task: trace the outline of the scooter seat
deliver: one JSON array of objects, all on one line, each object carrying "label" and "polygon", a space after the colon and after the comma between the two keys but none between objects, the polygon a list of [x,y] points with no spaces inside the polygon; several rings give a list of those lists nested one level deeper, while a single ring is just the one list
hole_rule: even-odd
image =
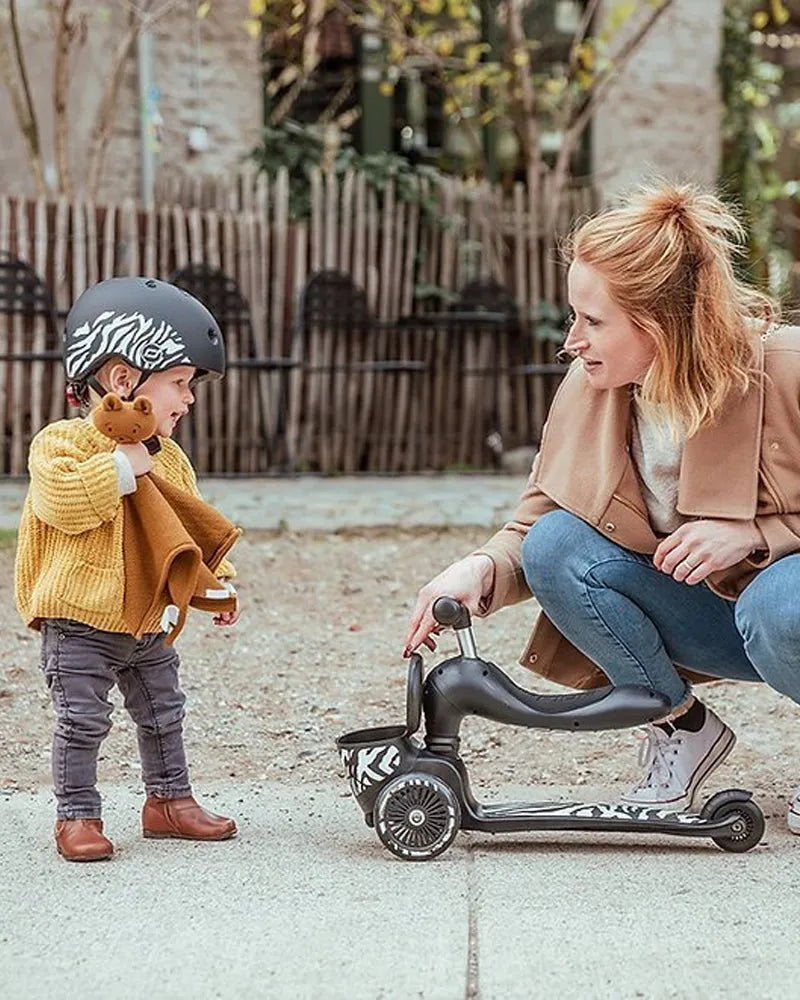
[{"label": "scooter seat", "polygon": [[480,659],[459,656],[445,661],[430,671],[423,686],[423,702],[428,740],[450,740],[457,736],[461,721],[467,714],[485,717],[501,723],[527,727],[568,730],[603,730],[637,726],[668,714],[671,704],[663,695],[643,686],[610,686],[583,692],[555,695],[538,694],[521,688],[494,664]]}]

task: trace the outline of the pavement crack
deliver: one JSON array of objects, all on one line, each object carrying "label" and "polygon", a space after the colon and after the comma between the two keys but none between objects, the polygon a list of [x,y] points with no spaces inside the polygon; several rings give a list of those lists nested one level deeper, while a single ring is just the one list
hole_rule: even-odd
[{"label": "pavement crack", "polygon": [[467,844],[467,888],[468,910],[468,940],[465,1000],[479,1000],[479,969],[478,946],[477,893],[475,866],[475,853],[473,845]]}]

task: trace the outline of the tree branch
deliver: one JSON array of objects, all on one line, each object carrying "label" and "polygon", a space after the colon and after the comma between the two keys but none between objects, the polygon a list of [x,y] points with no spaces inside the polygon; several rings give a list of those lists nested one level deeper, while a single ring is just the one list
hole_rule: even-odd
[{"label": "tree branch", "polygon": [[54,31],[55,41],[54,45],[55,51],[53,79],[54,131],[54,144],[59,193],[69,198],[74,195],[69,163],[68,137],[69,133],[68,125],[69,69],[70,50],[76,33],[76,26],[70,19],[72,0],[61,0],[55,20]]},{"label": "tree branch", "polygon": [[22,94],[14,81],[10,55],[1,36],[0,38],[0,68],[10,94],[17,118],[28,152],[38,196],[44,196],[46,192],[42,163],[41,150],[37,117],[29,85],[19,29],[16,0],[10,0],[10,22],[17,67],[22,86]]},{"label": "tree branch", "polygon": [[531,78],[529,58],[521,65],[513,57],[513,53],[520,52],[529,53],[526,44],[527,40],[522,19],[522,0],[505,0],[508,50],[512,56],[511,63],[520,93],[519,101],[512,97],[510,105],[521,144],[528,175],[535,177],[537,188],[541,164],[541,160],[538,123],[536,116],[536,99]]},{"label": "tree branch", "polygon": [[659,7],[653,9],[649,16],[623,45],[611,64],[596,77],[583,104],[577,110],[577,115],[564,132],[553,173],[553,197],[548,207],[547,230],[551,235],[554,231],[562,191],[566,184],[569,171],[569,164],[571,156],[581,135],[607,94],[616,74],[621,70],[649,33],[656,22],[673,4],[675,0],[661,0]]},{"label": "tree branch", "polygon": [[577,56],[577,51],[579,47],[583,42],[596,11],[599,4],[600,0],[589,0],[583,12],[582,17],[571,44],[568,62],[570,66],[574,66]]},{"label": "tree branch", "polygon": [[133,3],[129,4],[130,21],[127,31],[116,47],[113,57],[113,69],[97,112],[90,140],[88,163],[87,197],[92,201],[97,197],[103,170],[105,154],[113,127],[115,108],[131,51],[141,31],[147,30],[177,6],[180,0],[168,0],[157,10],[152,12],[152,1],[140,6]]}]

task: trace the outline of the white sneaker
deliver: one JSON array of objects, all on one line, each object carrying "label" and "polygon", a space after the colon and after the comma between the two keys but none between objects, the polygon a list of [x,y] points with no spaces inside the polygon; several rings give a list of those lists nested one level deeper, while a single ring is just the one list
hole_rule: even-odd
[{"label": "white sneaker", "polygon": [[[620,797],[620,801],[629,805],[655,807],[674,812],[690,811],[696,794],[700,786],[727,757],[737,740],[733,731],[722,722],[707,706],[705,722],[697,733],[678,729],[669,734],[658,726],[648,725],[644,727],[645,741],[638,762],[646,768],[644,775],[634,787]],[[794,799],[798,809],[796,818],[800,835],[800,800]]]},{"label": "white sneaker", "polygon": [[790,831],[794,834],[800,835],[800,788],[798,788],[794,796],[793,800],[790,804],[788,812],[788,826]]}]

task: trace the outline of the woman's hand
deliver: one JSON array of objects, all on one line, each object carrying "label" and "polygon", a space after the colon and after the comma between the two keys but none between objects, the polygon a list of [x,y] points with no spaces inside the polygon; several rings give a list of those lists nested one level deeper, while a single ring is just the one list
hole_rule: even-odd
[{"label": "woman's hand", "polygon": [[472,555],[464,558],[453,564],[421,588],[409,627],[403,656],[408,657],[421,643],[433,651],[437,646],[432,636],[440,629],[432,614],[433,605],[440,596],[450,596],[462,602],[472,614],[477,612],[481,598],[490,592],[494,575],[494,563],[487,555]]},{"label": "woman's hand", "polygon": [[710,573],[728,568],[747,556],[755,549],[766,547],[762,533],[754,521],[742,521],[706,519],[686,523],[660,542],[654,554],[653,561],[656,568],[678,581],[692,585],[702,582]]}]

